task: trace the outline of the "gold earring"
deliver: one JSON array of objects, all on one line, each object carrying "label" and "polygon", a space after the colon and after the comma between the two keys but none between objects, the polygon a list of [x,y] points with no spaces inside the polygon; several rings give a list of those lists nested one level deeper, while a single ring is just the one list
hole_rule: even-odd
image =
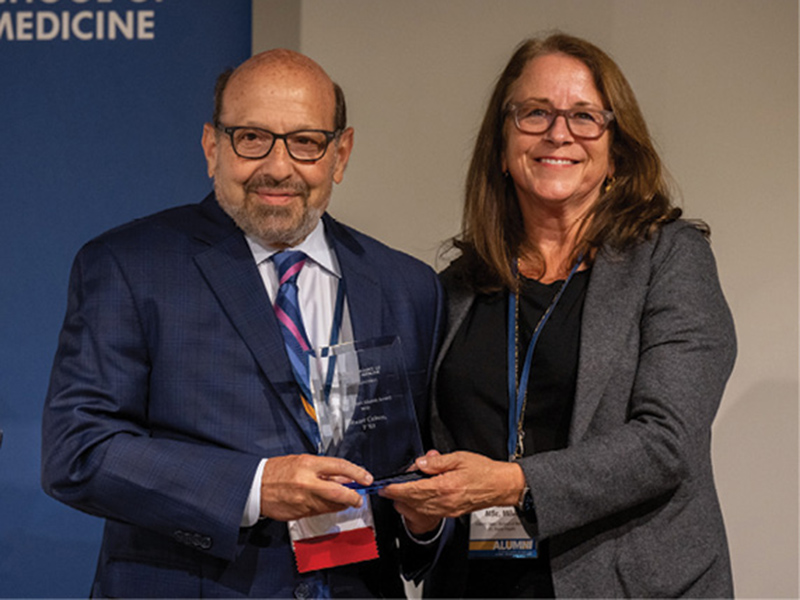
[{"label": "gold earring", "polygon": [[611,177],[607,177],[605,181],[603,189],[604,193],[608,193],[614,185],[616,181],[616,178],[612,175]]}]

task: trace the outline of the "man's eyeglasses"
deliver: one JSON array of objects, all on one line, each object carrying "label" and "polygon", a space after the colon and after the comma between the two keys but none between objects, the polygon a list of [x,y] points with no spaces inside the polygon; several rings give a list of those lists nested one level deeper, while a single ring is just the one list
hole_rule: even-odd
[{"label": "man's eyeglasses", "polygon": [[556,109],[551,106],[537,102],[526,102],[518,105],[509,103],[506,113],[512,115],[516,126],[521,132],[535,134],[542,134],[550,129],[558,116],[563,116],[572,135],[578,138],[591,140],[599,138],[614,119],[614,112],[606,110],[586,108]]},{"label": "man's eyeglasses", "polygon": [[330,142],[341,133],[341,130],[332,131],[312,129],[295,131],[283,134],[278,134],[265,129],[253,127],[228,127],[217,122],[216,128],[230,137],[233,150],[238,156],[248,159],[260,159],[266,157],[272,150],[277,139],[283,140],[289,156],[299,162],[311,162],[319,160],[324,156]]}]

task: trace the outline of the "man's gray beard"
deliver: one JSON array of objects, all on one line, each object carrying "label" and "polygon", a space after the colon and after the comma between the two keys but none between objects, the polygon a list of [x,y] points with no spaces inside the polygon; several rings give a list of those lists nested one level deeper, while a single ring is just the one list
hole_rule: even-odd
[{"label": "man's gray beard", "polygon": [[307,197],[303,195],[302,214],[299,222],[289,228],[279,225],[292,217],[292,207],[257,205],[245,199],[241,206],[233,206],[217,189],[216,194],[218,202],[223,209],[246,234],[269,246],[294,246],[306,238],[316,226],[325,209],[309,208]]}]

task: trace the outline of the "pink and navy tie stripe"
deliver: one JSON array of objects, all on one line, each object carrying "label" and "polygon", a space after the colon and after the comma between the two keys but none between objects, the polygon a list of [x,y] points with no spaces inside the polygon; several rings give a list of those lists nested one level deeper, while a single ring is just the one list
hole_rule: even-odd
[{"label": "pink and navy tie stripe", "polygon": [[[284,251],[274,254],[272,259],[276,267],[279,280],[279,287],[274,305],[274,310],[280,325],[281,330],[294,376],[301,389],[303,413],[312,419],[316,419],[314,412],[309,384],[309,373],[308,358],[312,351],[311,344],[305,331],[299,305],[297,279],[306,259],[305,253],[299,251]],[[317,427],[313,425],[314,437],[318,439]],[[309,426],[309,432],[313,429]]]}]

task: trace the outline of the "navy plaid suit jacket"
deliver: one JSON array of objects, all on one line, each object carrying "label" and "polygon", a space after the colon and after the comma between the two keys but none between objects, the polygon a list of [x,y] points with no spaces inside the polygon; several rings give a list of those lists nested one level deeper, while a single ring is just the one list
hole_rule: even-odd
[{"label": "navy plaid suit jacket", "polygon": [[[253,528],[240,529],[243,508],[260,458],[315,451],[287,404],[297,401],[297,391],[274,313],[243,234],[218,206],[213,194],[200,203],[171,209],[117,228],[89,242],[77,255],[70,280],[67,313],[59,340],[43,420],[43,487],[47,493],[71,506],[107,519],[94,589],[94,596],[225,597],[310,595],[321,580],[338,596],[402,595],[395,538],[403,534],[391,505],[373,502],[381,559],[304,576],[296,573],[285,524],[266,519]],[[430,370],[437,346],[443,308],[442,292],[434,272],[422,263],[342,225],[325,214],[324,223],[342,269],[355,339],[399,335],[423,432]]]}]

